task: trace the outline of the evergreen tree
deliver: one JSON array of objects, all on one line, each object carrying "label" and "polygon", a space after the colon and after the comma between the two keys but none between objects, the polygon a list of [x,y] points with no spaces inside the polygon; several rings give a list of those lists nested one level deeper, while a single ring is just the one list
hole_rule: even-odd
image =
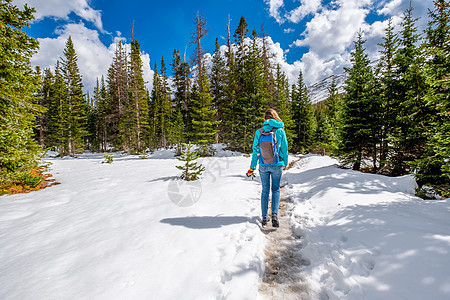
[{"label": "evergreen tree", "polygon": [[[201,40],[207,33],[206,22],[201,13],[196,15],[195,23],[196,28],[192,35],[192,43],[196,45],[196,50],[194,54],[194,57],[197,64],[198,72],[195,87],[192,92],[191,104],[192,128],[191,134],[194,142],[198,143],[204,148],[215,140],[217,126],[219,122],[214,120],[214,119],[218,110],[214,108],[213,98],[210,92],[210,88],[207,75],[207,71],[205,67],[201,47]],[[208,154],[209,150],[205,151],[202,150],[203,154]]]},{"label": "evergreen tree", "polygon": [[[219,45],[218,38],[216,38],[215,49],[212,60],[211,77],[210,81],[211,83],[211,94],[214,100],[213,101],[214,105],[213,106],[217,111],[214,121],[223,120],[225,113],[227,105],[226,96],[226,63],[224,58],[221,54]],[[215,142],[219,142],[219,128],[217,128]]]},{"label": "evergreen tree", "polygon": [[173,118],[174,116],[170,90],[168,85],[168,81],[164,59],[161,60],[161,74],[158,74],[156,63],[155,65],[153,87],[151,95],[151,110],[150,114],[151,118],[152,148],[163,147],[167,147],[172,143],[173,127]]},{"label": "evergreen tree", "polygon": [[69,97],[67,88],[61,71],[60,62],[57,61],[54,77],[48,69],[45,76],[50,81],[53,77],[53,83],[48,85],[48,89],[49,100],[47,104],[48,134],[48,145],[46,146],[54,147],[59,151],[59,155],[62,157],[68,154],[68,139],[69,133],[68,116],[70,112],[68,98]]},{"label": "evergreen tree", "polygon": [[33,175],[32,170],[38,168],[38,157],[40,150],[33,138],[33,128],[35,121],[35,117],[41,113],[40,109],[35,103],[34,95],[39,89],[40,79],[33,71],[30,66],[30,58],[38,50],[38,42],[21,30],[29,26],[29,22],[34,19],[33,14],[35,10],[25,5],[22,10],[13,5],[11,0],[5,0],[0,3],[0,75],[1,81],[0,90],[0,193],[4,193],[3,190],[16,183],[35,186],[41,182],[42,177]]},{"label": "evergreen tree", "polygon": [[372,157],[375,168],[377,149],[377,135],[379,132],[379,120],[378,122],[379,111],[373,92],[374,79],[368,56],[365,52],[364,45],[365,41],[360,30],[354,45],[355,49],[351,54],[351,59],[352,67],[345,69],[349,76],[346,81],[346,93],[343,100],[343,123],[340,152],[344,157],[344,162],[353,164],[353,170],[360,170],[362,159]]},{"label": "evergreen tree", "polygon": [[328,153],[333,147],[333,139],[332,141],[333,134],[330,120],[329,119],[329,109],[325,102],[320,102],[313,106],[314,113],[316,124],[315,136],[314,147],[314,151],[323,154]]},{"label": "evergreen tree", "polygon": [[205,169],[202,165],[197,163],[195,160],[200,156],[197,151],[193,151],[191,150],[193,146],[190,142],[189,144],[184,144],[185,150],[177,159],[186,163],[181,166],[175,166],[182,171],[181,178],[187,181],[194,181],[198,179],[202,174]]},{"label": "evergreen tree", "polygon": [[[40,67],[36,67],[36,74],[40,79],[42,83],[36,97],[37,105],[44,110],[47,106],[48,96],[49,85],[51,85],[51,81],[43,75],[41,71]],[[37,116],[36,120],[35,135],[39,144],[44,150],[45,146],[45,137],[47,129],[47,121],[45,111],[43,113]]]},{"label": "evergreen tree", "polygon": [[297,136],[293,139],[293,145],[292,149],[297,152],[304,152],[309,151],[312,145],[314,137],[314,114],[306,85],[303,80],[303,73],[300,71],[297,83],[293,85],[291,95],[291,112],[293,123],[292,129]]},{"label": "evergreen tree", "polygon": [[236,55],[237,61],[238,71],[242,71],[243,67],[245,53],[245,49],[246,49],[244,41],[246,36],[248,32],[248,26],[244,17],[242,16],[241,15],[240,21],[238,27],[235,31],[234,35],[237,47],[237,50]]},{"label": "evergreen tree", "polygon": [[[333,78],[330,88],[327,89],[329,94],[325,102],[325,107],[324,126],[324,132],[327,134],[331,134],[327,138],[327,143],[330,147],[329,149],[334,153],[337,149],[339,141],[340,131],[342,127],[342,96],[338,92],[337,85],[335,79]],[[327,126],[331,127],[328,130]]]},{"label": "evergreen tree", "polygon": [[383,48],[379,51],[381,55],[376,71],[378,93],[381,106],[381,116],[380,120],[382,124],[380,135],[380,172],[388,174],[387,169],[391,166],[387,164],[388,155],[391,151],[389,140],[396,125],[396,115],[397,113],[395,108],[398,96],[397,94],[398,86],[398,79],[396,75],[396,68],[394,60],[397,52],[398,37],[394,32],[394,28],[392,24],[392,19],[389,19],[388,26],[385,31],[385,35],[383,38],[383,43],[378,45]]},{"label": "evergreen tree", "polygon": [[85,98],[86,104],[86,126],[87,132],[86,137],[87,143],[86,148],[92,151],[99,151],[99,141],[97,128],[98,118],[99,118],[98,113],[96,106],[95,92],[96,86],[94,89],[94,97],[90,96],[89,92],[87,93]]},{"label": "evergreen tree", "polygon": [[177,145],[177,154],[181,154],[181,146],[184,141],[186,136],[185,131],[185,126],[183,120],[183,115],[180,109],[176,109],[174,116],[174,119],[172,123],[173,129],[172,138],[171,136],[172,142],[172,143]]},{"label": "evergreen tree", "polygon": [[87,124],[86,110],[87,108],[82,89],[83,87],[81,77],[77,63],[78,58],[76,53],[74,47],[71,37],[69,36],[63,53],[64,57],[61,64],[61,70],[66,88],[67,92],[67,99],[66,97],[68,111],[67,116],[67,148],[68,154],[72,156],[83,151],[84,140],[88,132],[86,128]]},{"label": "evergreen tree", "polygon": [[[261,55],[263,66],[263,71],[265,79],[267,92],[271,95],[276,92],[276,85],[274,76],[273,71],[274,69],[270,60],[274,57],[274,54],[270,52],[268,44],[268,38],[265,33],[264,26],[261,26]],[[269,105],[271,107],[275,106],[276,99],[273,99],[273,102],[270,102]]]},{"label": "evergreen tree", "polygon": [[429,88],[424,98],[427,105],[431,107],[436,113],[430,125],[428,132],[427,155],[416,161],[416,166],[419,170],[416,173],[420,184],[427,184],[433,186],[444,196],[448,197],[450,193],[450,153],[450,92],[449,94],[450,82],[449,78],[450,70],[450,28],[449,24],[450,10],[450,5],[447,1],[441,0],[434,0],[434,10],[429,10],[429,18],[428,27],[426,31],[426,41],[424,48],[427,59],[425,66],[425,75]]},{"label": "evergreen tree", "polygon": [[95,104],[98,117],[97,118],[97,135],[99,140],[100,150],[106,152],[108,148],[109,137],[108,134],[110,131],[108,127],[110,124],[109,120],[112,116],[111,111],[112,106],[108,102],[107,86],[106,88],[104,77],[102,76],[99,83],[97,79],[97,86],[95,90],[95,100],[96,98]]},{"label": "evergreen tree", "polygon": [[283,121],[285,125],[285,130],[289,147],[291,148],[293,141],[296,136],[295,131],[291,130],[293,127],[293,123],[290,110],[290,88],[289,83],[287,77],[284,72],[282,72],[279,64],[277,64],[274,86],[273,103],[273,107],[277,112],[280,117]]},{"label": "evergreen tree", "polygon": [[120,126],[120,138],[122,142],[122,148],[136,152],[140,152],[146,149],[147,145],[149,130],[149,126],[148,122],[149,118],[148,99],[143,77],[142,63],[140,50],[140,46],[137,40],[133,39],[131,42],[131,47],[129,71],[128,102],[124,104],[124,114]]},{"label": "evergreen tree", "polygon": [[173,126],[172,121],[173,111],[172,107],[173,107],[172,103],[170,87],[169,87],[164,58],[162,58],[161,64],[160,85],[159,89],[161,102],[159,113],[161,129],[161,138],[160,142],[162,147],[168,147],[172,142]]},{"label": "evergreen tree", "polygon": [[108,140],[115,149],[121,148],[121,144],[119,142],[119,134],[120,136],[119,127],[123,114],[123,108],[129,101],[128,87],[129,83],[128,79],[128,63],[126,51],[121,41],[116,46],[115,54],[113,58],[113,62],[108,70],[107,77],[107,90],[108,94],[107,99],[109,115],[107,116],[108,124],[107,122],[108,134]]},{"label": "evergreen tree", "polygon": [[193,92],[192,100],[192,133],[193,141],[201,145],[210,144],[214,142],[216,133],[216,128],[219,122],[214,120],[217,110],[213,106],[213,98],[209,91],[209,84],[207,80],[206,72],[200,74],[200,76]]},{"label": "evergreen tree", "polygon": [[188,109],[190,105],[190,90],[191,86],[190,75],[190,69],[189,64],[185,61],[181,62],[181,58],[178,51],[174,50],[172,68],[174,76],[174,86],[175,90],[174,99],[174,107],[177,112],[174,114],[178,119],[178,111],[180,111],[182,116],[182,120],[185,127],[183,130],[189,131],[191,120],[190,116],[188,114]]},{"label": "evergreen tree", "polygon": [[149,101],[149,116],[150,132],[149,139],[150,149],[153,149],[159,147],[160,134],[161,130],[159,115],[161,105],[160,90],[160,79],[157,68],[157,64],[155,62],[154,68],[153,83],[153,87],[151,93]]},{"label": "evergreen tree", "polygon": [[238,69],[236,61],[236,57],[233,49],[233,45],[231,41],[231,37],[230,22],[228,22],[228,27],[227,46],[225,54],[226,60],[225,82],[224,93],[225,104],[222,109],[222,126],[221,134],[222,142],[227,143],[230,149],[237,149],[236,142],[238,138],[236,119],[236,113],[235,115],[237,105],[236,96],[238,92]]},{"label": "evergreen tree", "polygon": [[238,111],[238,123],[240,131],[240,138],[239,140],[242,144],[240,148],[245,152],[251,151],[252,144],[255,131],[260,128],[263,121],[264,112],[272,101],[272,97],[267,88],[269,84],[265,73],[262,52],[258,44],[259,39],[254,29],[252,33],[252,38],[249,46],[244,48],[246,50],[244,56],[242,73],[241,71],[240,81],[242,89],[237,99]]},{"label": "evergreen tree", "polygon": [[430,125],[430,121],[434,118],[435,114],[426,103],[424,98],[427,88],[424,74],[422,70],[424,66],[424,58],[421,54],[418,44],[420,40],[420,36],[417,32],[416,20],[412,15],[413,8],[410,6],[404,14],[401,26],[399,41],[399,46],[394,61],[396,65],[396,76],[398,80],[397,96],[395,106],[397,108],[396,115],[396,125],[392,135],[393,152],[391,155],[391,162],[393,166],[393,175],[400,175],[412,170],[410,168],[410,163],[426,155],[427,146],[427,129]]}]

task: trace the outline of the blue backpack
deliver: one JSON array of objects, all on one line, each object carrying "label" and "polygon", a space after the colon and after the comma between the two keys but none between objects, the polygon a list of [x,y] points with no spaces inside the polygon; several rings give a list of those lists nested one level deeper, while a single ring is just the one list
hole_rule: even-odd
[{"label": "blue backpack", "polygon": [[260,152],[259,161],[260,165],[265,166],[271,166],[275,165],[279,163],[280,159],[278,152],[277,141],[275,133],[278,128],[273,128],[270,132],[265,132],[263,128],[260,128],[259,130],[261,134],[259,138],[259,146]]}]

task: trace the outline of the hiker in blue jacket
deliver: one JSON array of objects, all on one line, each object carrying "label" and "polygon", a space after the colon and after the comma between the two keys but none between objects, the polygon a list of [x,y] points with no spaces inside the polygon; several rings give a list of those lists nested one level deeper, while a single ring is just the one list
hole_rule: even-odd
[{"label": "hiker in blue jacket", "polygon": [[[268,215],[268,210],[270,186],[270,181],[272,181],[272,227],[279,227],[278,213],[280,198],[280,184],[283,170],[288,166],[288,147],[286,134],[283,128],[284,124],[278,115],[276,111],[272,109],[268,109],[265,113],[263,127],[255,132],[251,165],[246,176],[254,176],[254,171],[258,162],[260,163],[259,170],[262,186],[261,202],[262,218],[262,225],[265,226],[270,219]],[[272,151],[267,151],[267,146],[261,147],[260,135],[267,135],[272,132],[272,137],[275,141],[274,145],[277,149],[269,149]],[[273,156],[275,156],[278,151],[278,157],[274,160]],[[262,157],[272,156],[268,160]]]}]

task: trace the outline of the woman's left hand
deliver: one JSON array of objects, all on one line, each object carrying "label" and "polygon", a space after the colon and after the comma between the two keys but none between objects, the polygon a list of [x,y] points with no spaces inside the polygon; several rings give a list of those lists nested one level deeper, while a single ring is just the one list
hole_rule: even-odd
[{"label": "woman's left hand", "polygon": [[283,166],[283,171],[287,170],[287,167],[285,166]]}]

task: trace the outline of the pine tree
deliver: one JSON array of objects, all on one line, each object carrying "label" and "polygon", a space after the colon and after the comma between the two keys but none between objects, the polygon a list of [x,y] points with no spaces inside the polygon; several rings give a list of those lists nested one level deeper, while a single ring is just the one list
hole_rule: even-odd
[{"label": "pine tree", "polygon": [[[192,93],[193,94],[191,102],[192,106],[192,135],[193,141],[203,146],[213,143],[215,139],[216,132],[216,128],[219,122],[214,120],[217,110],[213,106],[213,98],[209,91],[209,85],[205,68],[203,66],[202,71],[199,75],[198,80]],[[201,153],[205,155],[209,153]]]},{"label": "pine tree", "polygon": [[227,143],[230,149],[238,149],[236,142],[238,138],[237,128],[238,127],[235,121],[236,116],[235,112],[236,112],[237,103],[236,96],[238,92],[238,69],[231,39],[230,19],[227,26],[228,35],[227,36],[227,46],[225,54],[226,60],[225,82],[224,93],[225,104],[222,109],[222,119],[221,128],[222,126],[221,134],[222,142]]},{"label": "pine tree", "polygon": [[392,24],[392,19],[389,19],[388,26],[385,31],[385,35],[383,38],[383,43],[379,44],[383,49],[379,51],[381,55],[376,71],[377,82],[379,99],[381,104],[381,116],[380,120],[382,124],[380,135],[380,172],[386,173],[390,166],[387,161],[391,148],[389,141],[390,136],[391,136],[396,125],[396,104],[398,85],[398,80],[395,69],[396,68],[394,60],[397,52],[398,37],[394,32],[394,28]]},{"label": "pine tree", "polygon": [[450,70],[450,28],[449,24],[450,12],[450,5],[447,1],[441,0],[434,0],[434,10],[429,10],[429,18],[428,27],[426,31],[426,41],[424,48],[427,59],[424,70],[426,78],[429,88],[424,98],[427,105],[431,107],[436,113],[430,125],[428,132],[427,155],[416,161],[416,166],[419,170],[416,174],[419,180],[420,184],[427,184],[435,187],[440,194],[447,197],[450,195],[450,162],[448,158],[450,157],[450,92],[449,94],[450,82],[449,78]]},{"label": "pine tree", "polygon": [[86,107],[86,127],[87,133],[85,137],[87,142],[86,146],[88,150],[95,151],[99,151],[99,141],[97,128],[98,118],[99,118],[98,113],[96,106],[95,91],[94,92],[94,97],[91,97],[89,91],[88,91],[85,97]]},{"label": "pine tree", "polygon": [[325,102],[321,102],[314,105],[313,107],[316,124],[314,146],[314,151],[322,154],[329,153],[329,151],[333,149],[333,134],[330,120],[329,119],[329,109]]},{"label": "pine tree", "polygon": [[210,92],[210,88],[207,75],[207,71],[205,66],[202,52],[201,39],[206,36],[208,30],[206,27],[206,22],[201,13],[197,13],[195,20],[195,30],[192,34],[192,39],[191,43],[197,45],[194,54],[194,58],[198,71],[195,85],[192,94],[190,110],[192,119],[192,129],[191,134],[193,141],[202,146],[202,154],[206,155],[210,154],[210,150],[207,146],[214,142],[216,134],[216,129],[219,122],[214,120],[217,112],[213,105],[213,98]]},{"label": "pine tree", "polygon": [[197,163],[195,160],[200,156],[197,151],[193,151],[191,150],[193,146],[190,142],[189,144],[184,144],[185,150],[177,159],[186,163],[181,166],[175,166],[182,171],[181,178],[187,181],[194,181],[199,179],[205,169],[202,165]]},{"label": "pine tree", "polygon": [[293,130],[293,121],[291,116],[290,105],[290,88],[289,83],[287,77],[284,72],[282,72],[279,64],[278,63],[276,70],[275,80],[274,84],[273,107],[277,112],[280,117],[283,121],[285,125],[285,130],[289,147],[292,147],[293,140],[297,136]]},{"label": "pine tree", "polygon": [[[328,144],[332,153],[336,152],[339,141],[340,133],[342,126],[342,95],[340,95],[338,91],[336,82],[334,78],[333,79],[330,87],[328,90],[329,95],[325,101],[326,109],[325,108],[324,125],[326,134],[330,134],[327,139],[328,139]],[[329,132],[327,126],[330,126]]]},{"label": "pine tree", "polygon": [[51,82],[45,82],[45,76],[41,72],[40,67],[36,67],[36,74],[40,79],[41,83],[40,88],[36,96],[37,105],[44,111],[36,117],[35,135],[39,145],[45,150],[45,137],[47,129],[47,121],[45,111],[47,106],[48,96],[48,87]]},{"label": "pine tree", "polygon": [[[174,107],[177,112],[174,115],[176,120],[178,117],[178,111],[180,111],[182,116],[182,120],[185,127],[183,130],[189,131],[188,127],[191,128],[191,120],[188,109],[190,105],[190,90],[191,86],[190,75],[190,69],[189,64],[185,61],[181,62],[181,58],[178,51],[175,49],[173,56],[172,70],[174,75],[174,86],[175,90],[174,99]],[[178,125],[180,123],[177,121]]]},{"label": "pine tree", "polygon": [[346,93],[343,100],[343,124],[340,149],[340,153],[344,156],[344,161],[353,165],[353,170],[360,170],[362,159],[372,157],[374,166],[376,165],[377,145],[377,135],[379,131],[379,109],[375,98],[372,93],[373,91],[374,80],[370,62],[364,48],[365,39],[364,41],[360,30],[354,45],[355,49],[351,54],[351,59],[352,67],[345,69],[349,76],[346,81]]},{"label": "pine tree", "polygon": [[300,71],[297,83],[293,85],[291,95],[291,112],[293,125],[292,129],[297,136],[293,139],[293,145],[292,149],[297,152],[304,152],[309,151],[314,139],[314,114],[306,85],[303,80],[303,73]]},{"label": "pine tree", "polygon": [[238,27],[235,31],[234,35],[237,47],[236,57],[237,61],[238,71],[242,71],[243,67],[245,52],[246,49],[244,41],[248,32],[248,26],[244,17],[242,16],[241,15],[240,21]]},{"label": "pine tree", "polygon": [[[218,38],[216,38],[215,49],[212,60],[212,65],[210,78],[211,86],[211,94],[213,98],[213,106],[217,111],[214,121],[222,120],[224,119],[225,111],[227,106],[226,97],[226,64],[225,59],[222,55],[220,49]],[[219,136],[222,132],[217,127],[216,132],[215,143],[219,142]]]},{"label": "pine tree", "polygon": [[119,141],[119,135],[123,134],[118,130],[123,116],[123,108],[129,101],[128,87],[129,83],[128,72],[128,63],[126,50],[123,46],[122,41],[116,44],[115,53],[112,64],[108,70],[107,79],[108,104],[109,108],[108,110],[110,114],[107,118],[108,120],[108,139],[113,147],[117,149],[121,148],[121,145]]},{"label": "pine tree", "polygon": [[161,91],[160,83],[160,79],[157,68],[157,64],[155,62],[154,68],[153,83],[153,87],[151,92],[151,96],[149,102],[149,107],[150,133],[149,138],[150,150],[155,148],[160,147],[159,143],[161,135],[161,126],[160,122],[159,113],[161,108],[161,104],[160,89]]},{"label": "pine tree", "polygon": [[83,93],[83,86],[79,69],[77,63],[78,58],[74,48],[74,45],[70,36],[69,36],[63,53],[64,57],[61,64],[61,70],[66,88],[67,92],[67,99],[66,97],[68,111],[67,116],[68,135],[66,136],[67,140],[67,148],[68,154],[73,156],[83,151],[84,141],[87,134],[86,124],[87,120],[86,113],[87,108]]},{"label": "pine tree", "polygon": [[160,123],[161,127],[161,138],[160,142],[162,147],[168,147],[172,142],[172,132],[173,128],[172,119],[173,114],[171,94],[170,88],[168,82],[168,78],[166,73],[166,69],[165,65],[164,58],[162,58],[161,63],[160,86],[159,88],[161,104],[159,112]]},{"label": "pine tree", "polygon": [[25,5],[22,10],[13,5],[11,0],[5,0],[0,3],[0,75],[1,81],[0,90],[0,193],[4,193],[4,190],[14,184],[28,185],[35,186],[41,182],[42,177],[33,175],[32,170],[38,168],[38,157],[41,151],[33,138],[33,128],[36,116],[42,113],[33,96],[39,91],[40,77],[35,74],[30,66],[30,58],[38,50],[38,42],[21,30],[29,26],[29,22],[34,19],[33,14],[35,10]]},{"label": "pine tree", "polygon": [[140,46],[137,40],[133,39],[131,42],[131,48],[129,70],[128,102],[125,103],[123,109],[123,117],[120,124],[120,134],[119,136],[122,142],[122,148],[130,151],[134,153],[138,153],[146,149],[147,145],[149,130],[149,114],[147,92],[144,84],[141,55],[140,50]]},{"label": "pine tree", "polygon": [[426,104],[424,97],[427,90],[425,78],[422,70],[424,66],[424,58],[421,54],[418,44],[420,40],[420,36],[417,32],[417,20],[412,17],[413,8],[410,6],[404,14],[401,26],[399,41],[399,46],[394,61],[396,65],[396,76],[398,80],[397,96],[395,106],[397,108],[396,115],[396,125],[391,138],[394,152],[391,155],[391,163],[393,166],[393,175],[399,175],[408,173],[411,169],[410,164],[421,157],[426,156],[427,144],[427,129],[435,115]]},{"label": "pine tree", "polygon": [[264,69],[264,62],[261,48],[259,46],[259,39],[255,30],[253,30],[250,44],[248,47],[244,47],[245,51],[243,63],[243,67],[240,78],[242,90],[238,97],[239,119],[240,123],[238,123],[241,132],[239,141],[242,142],[241,148],[244,152],[251,151],[252,144],[255,131],[260,127],[264,120],[263,118],[265,110],[269,107],[269,103],[272,103],[272,95],[267,89],[269,82]]},{"label": "pine tree", "polygon": [[183,120],[183,115],[180,109],[176,109],[172,123],[173,125],[172,142],[173,144],[177,145],[177,154],[181,154],[181,146],[185,139],[186,134],[185,133],[185,126]]},{"label": "pine tree", "polygon": [[161,74],[158,74],[156,63],[155,62],[154,74],[153,87],[151,95],[151,103],[150,107],[151,109],[150,116],[151,120],[150,124],[152,135],[152,148],[167,147],[174,142],[172,137],[173,133],[173,121],[176,116],[174,113],[171,97],[171,93],[168,84],[168,80],[164,60],[162,57],[161,66]]},{"label": "pine tree", "polygon": [[46,72],[46,76],[49,80],[53,78],[53,83],[49,85],[49,98],[47,110],[48,128],[48,144],[47,146],[56,148],[59,152],[59,155],[62,157],[68,154],[68,139],[69,133],[68,116],[70,111],[69,107],[69,103],[67,100],[69,97],[68,91],[61,71],[60,62],[57,61],[54,77],[48,69]]},{"label": "pine tree", "polygon": [[[274,69],[272,65],[271,60],[274,56],[274,54],[270,52],[268,44],[268,38],[265,32],[264,26],[262,24],[261,29],[261,55],[263,66],[263,71],[265,79],[267,92],[271,95],[275,94],[276,87],[275,80],[273,72]],[[275,101],[269,103],[269,107],[275,106],[276,99],[272,99]]]},{"label": "pine tree", "polygon": [[95,139],[93,139],[94,147],[97,151],[101,151],[106,152],[108,148],[108,132],[109,120],[111,116],[111,106],[108,100],[107,89],[105,83],[104,76],[102,76],[100,82],[97,77],[96,87],[94,89],[93,105],[95,118],[93,128],[94,126],[94,131]]}]

